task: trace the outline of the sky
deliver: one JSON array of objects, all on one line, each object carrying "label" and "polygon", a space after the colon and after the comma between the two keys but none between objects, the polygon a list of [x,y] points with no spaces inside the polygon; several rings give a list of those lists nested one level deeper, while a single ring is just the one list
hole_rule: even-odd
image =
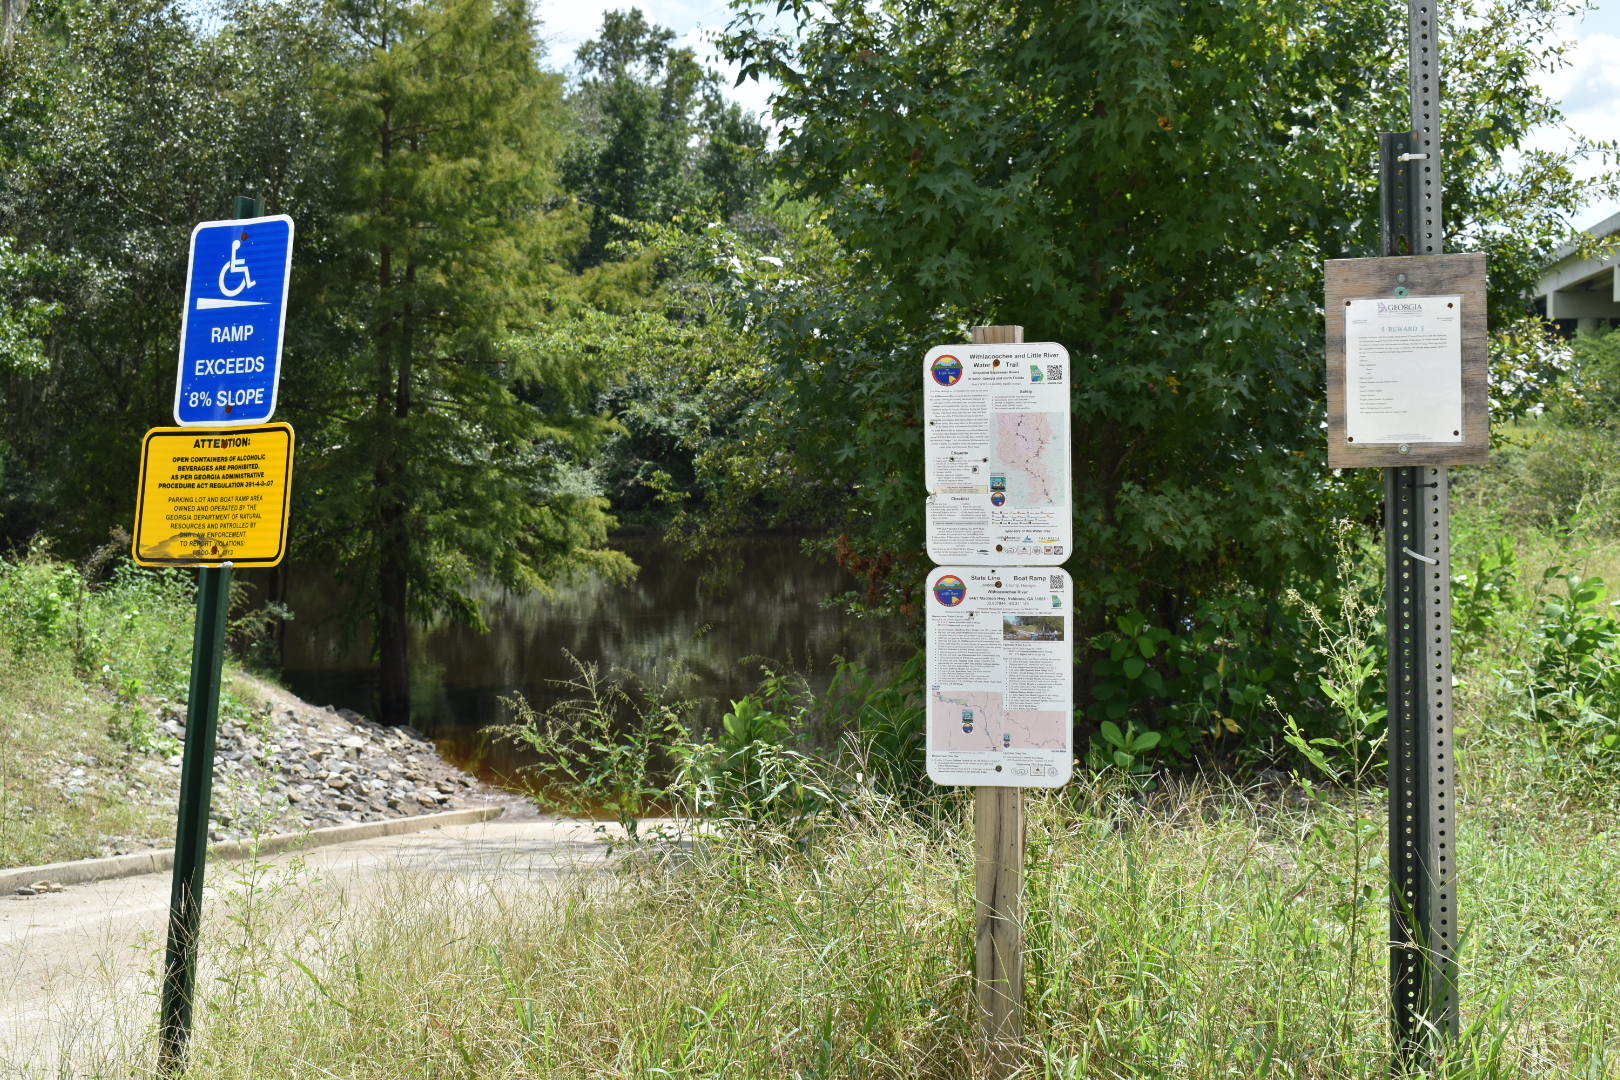
[{"label": "sky", "polygon": [[[1575,43],[1566,68],[1545,75],[1540,82],[1555,99],[1561,101],[1569,124],[1588,138],[1620,141],[1620,0],[1600,0],[1596,9],[1565,23],[1564,37]],[[673,29],[682,44],[691,46],[699,56],[726,73],[728,87],[736,73],[721,61],[712,44],[713,35],[724,28],[731,16],[725,0],[536,0],[550,56],[555,63],[570,63],[579,46],[594,35],[606,10],[639,6],[653,23]],[[762,114],[767,108],[769,86],[751,81],[728,92],[745,107]],[[1620,202],[1597,202],[1576,216],[1576,225],[1586,228],[1620,211]],[[1568,141],[1551,131],[1540,137],[1534,145],[1550,149],[1562,147]],[[1595,163],[1586,166],[1586,175],[1594,175],[1600,166]]]},{"label": "sky", "polygon": [[[1566,24],[1566,37],[1574,42],[1566,68],[1545,75],[1540,82],[1555,100],[1561,101],[1568,124],[1587,138],[1620,141],[1620,0],[1602,0],[1596,9]],[[1596,202],[1576,218],[1577,226],[1591,227],[1607,217],[1620,212],[1620,202]],[[1536,146],[1553,149],[1564,145],[1563,140],[1545,135],[1535,141]],[[1595,175],[1602,166],[1591,162],[1583,168],[1583,175]],[[1620,169],[1619,163],[1608,166],[1610,170]]]},{"label": "sky", "polygon": [[536,0],[536,9],[541,22],[541,34],[548,46],[548,55],[553,62],[571,64],[577,49],[600,29],[603,14],[607,11],[639,7],[651,22],[675,31],[678,44],[691,47],[699,59],[722,72],[730,96],[752,112],[766,113],[769,87],[752,79],[733,89],[737,69],[723,61],[712,43],[714,35],[723,30],[732,16],[725,0]]}]

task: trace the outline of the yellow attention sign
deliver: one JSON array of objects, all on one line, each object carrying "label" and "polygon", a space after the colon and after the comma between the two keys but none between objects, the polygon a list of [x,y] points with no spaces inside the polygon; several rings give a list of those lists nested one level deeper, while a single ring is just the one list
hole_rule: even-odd
[{"label": "yellow attention sign", "polygon": [[294,439],[292,427],[285,423],[228,428],[179,427],[153,428],[144,438],[133,545],[135,562],[147,566],[276,566],[284,557]]}]

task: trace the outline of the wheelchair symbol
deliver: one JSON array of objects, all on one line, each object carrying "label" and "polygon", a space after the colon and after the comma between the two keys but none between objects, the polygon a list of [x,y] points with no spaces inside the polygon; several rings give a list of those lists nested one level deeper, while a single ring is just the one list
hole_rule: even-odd
[{"label": "wheelchair symbol", "polygon": [[[242,242],[242,239],[232,240],[230,260],[222,266],[219,277],[219,290],[225,297],[234,297],[244,290],[255,285],[249,273],[247,264],[238,257],[238,250]],[[233,289],[226,286],[227,275],[240,274],[240,280]]]}]

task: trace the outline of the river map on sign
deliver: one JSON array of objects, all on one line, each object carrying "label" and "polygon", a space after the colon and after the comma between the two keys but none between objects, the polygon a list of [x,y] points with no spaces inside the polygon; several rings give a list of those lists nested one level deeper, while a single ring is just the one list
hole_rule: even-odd
[{"label": "river map on sign", "polygon": [[953,690],[933,691],[930,696],[930,720],[933,751],[980,751],[1010,749],[1064,749],[1067,745],[1068,713],[1055,710],[1002,710],[1003,694],[998,691]]},{"label": "river map on sign", "polygon": [[1058,434],[1062,429],[1063,414],[1036,412],[1004,412],[997,414],[990,473],[1006,477],[1006,500],[1012,507],[1025,508],[1052,506],[1067,501],[1066,462],[1050,450],[1059,444]]}]

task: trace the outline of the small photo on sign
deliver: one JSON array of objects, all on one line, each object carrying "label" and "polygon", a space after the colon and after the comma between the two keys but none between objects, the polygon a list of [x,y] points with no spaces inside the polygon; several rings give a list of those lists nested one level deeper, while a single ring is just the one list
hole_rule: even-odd
[{"label": "small photo on sign", "polygon": [[1064,617],[1049,615],[1005,615],[1003,619],[1003,641],[1064,641]]}]

